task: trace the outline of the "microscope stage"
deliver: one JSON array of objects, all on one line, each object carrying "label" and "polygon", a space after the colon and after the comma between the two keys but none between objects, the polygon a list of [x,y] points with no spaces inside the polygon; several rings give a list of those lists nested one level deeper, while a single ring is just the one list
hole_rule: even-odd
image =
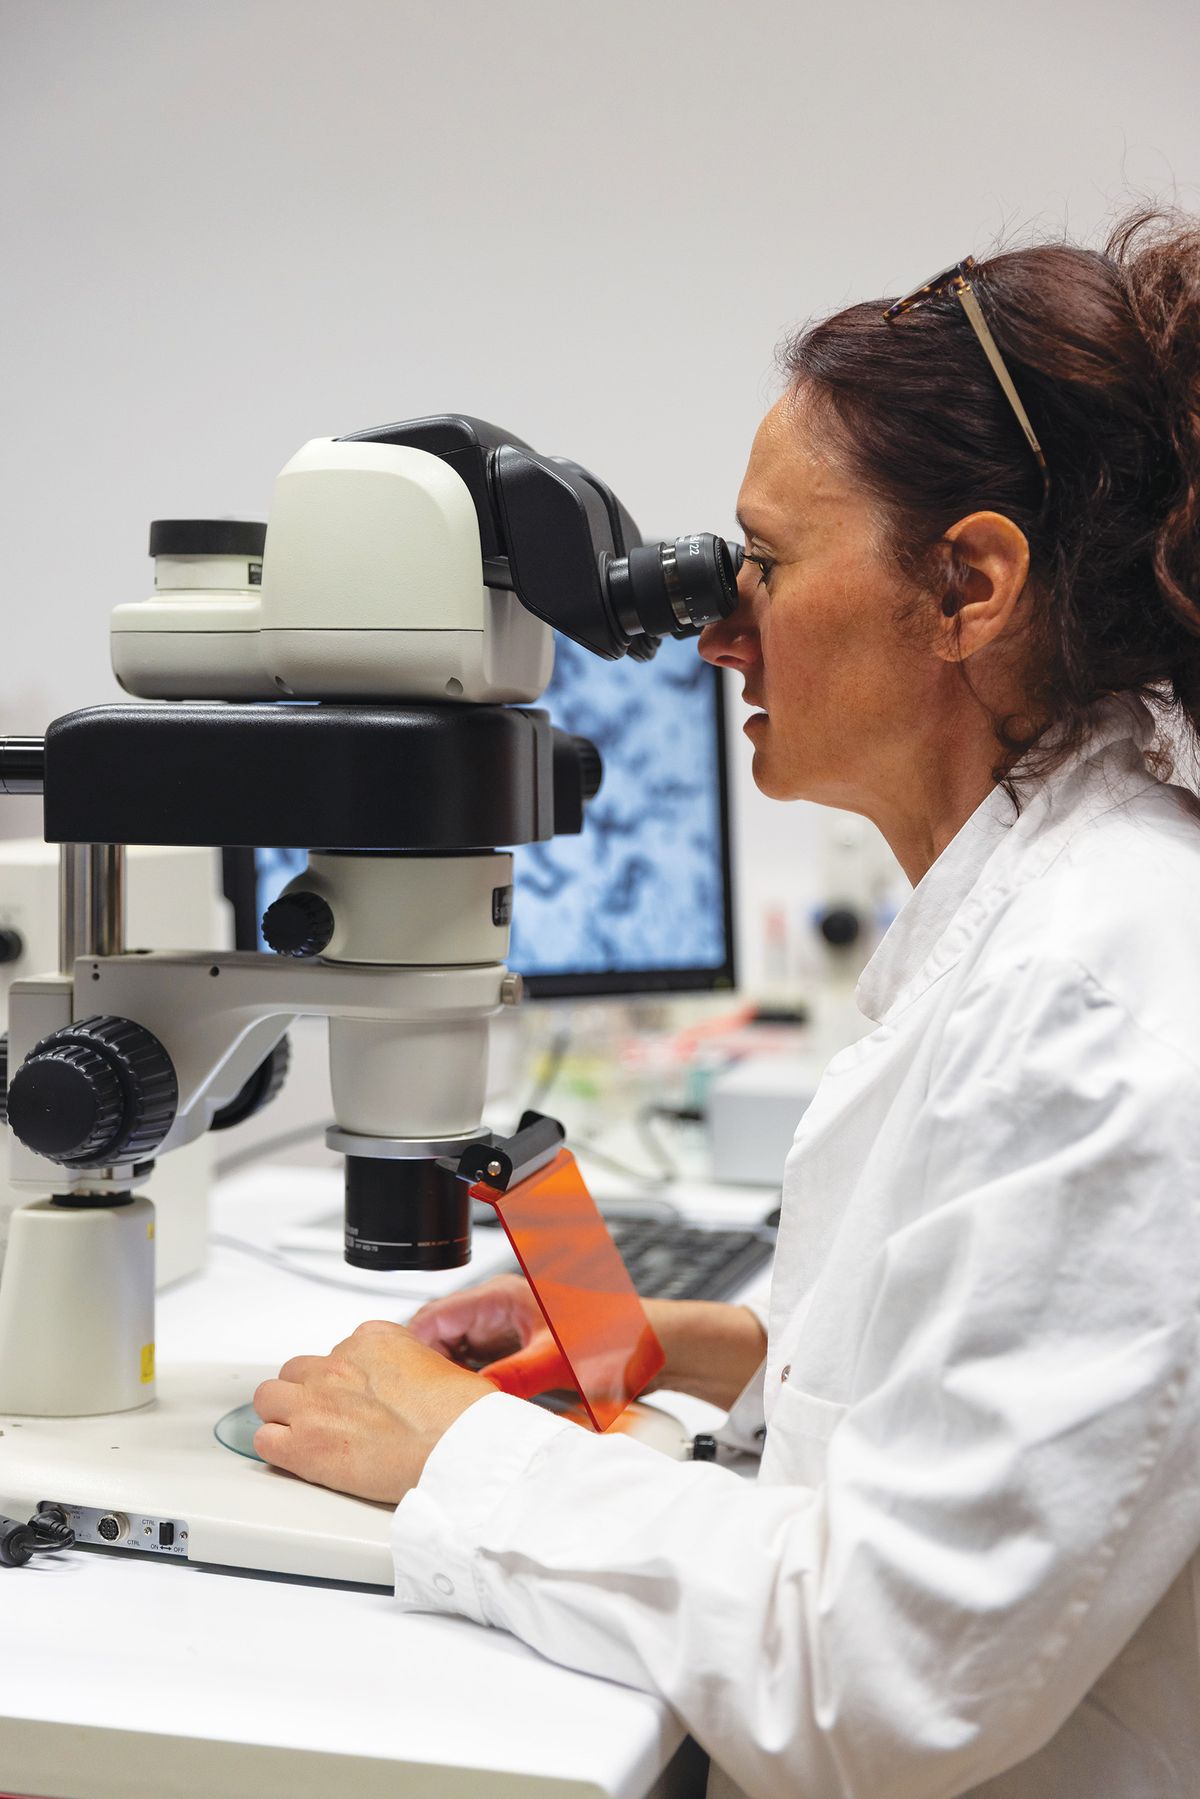
[{"label": "microscope stage", "polygon": [[[250,1400],[259,1382],[278,1373],[276,1368],[184,1363],[158,1375],[156,1402],[142,1409],[85,1418],[0,1417],[0,1513],[24,1519],[44,1502],[62,1507],[80,1542],[127,1554],[151,1554],[218,1567],[392,1587],[394,1579],[389,1540],[393,1506],[367,1502],[309,1484],[226,1446],[215,1436],[215,1426]],[[615,1423],[612,1434],[627,1433],[678,1459],[691,1442],[676,1418],[652,1406],[635,1402]]]},{"label": "microscope stage", "polygon": [[223,1446],[213,1429],[228,1412],[249,1401],[261,1380],[277,1375],[277,1368],[194,1364],[168,1368],[158,1377],[156,1402],[140,1410],[80,1418],[0,1418],[0,1512],[23,1519],[44,1501],[62,1506],[81,1541],[110,1546],[118,1553],[149,1552],[202,1564],[392,1587],[394,1578],[388,1540],[393,1507],[359,1500],[302,1481]]}]

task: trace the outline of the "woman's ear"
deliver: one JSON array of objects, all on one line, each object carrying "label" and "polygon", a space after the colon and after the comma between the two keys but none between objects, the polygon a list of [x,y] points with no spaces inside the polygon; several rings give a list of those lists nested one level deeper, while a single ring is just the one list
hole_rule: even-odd
[{"label": "woman's ear", "polygon": [[948,546],[949,580],[935,651],[945,661],[964,661],[1006,634],[1013,625],[1016,608],[1027,584],[1030,559],[1028,541],[1018,526],[1006,516],[993,512],[977,512],[961,519],[946,532],[943,540]]}]

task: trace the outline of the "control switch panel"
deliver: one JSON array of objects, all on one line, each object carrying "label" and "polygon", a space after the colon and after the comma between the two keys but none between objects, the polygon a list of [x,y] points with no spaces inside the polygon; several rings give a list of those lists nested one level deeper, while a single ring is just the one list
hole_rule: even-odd
[{"label": "control switch panel", "polygon": [[186,1560],[188,1556],[188,1526],[184,1520],[73,1505],[60,1499],[42,1501],[42,1509],[53,1507],[75,1534],[77,1543],[165,1555]]}]

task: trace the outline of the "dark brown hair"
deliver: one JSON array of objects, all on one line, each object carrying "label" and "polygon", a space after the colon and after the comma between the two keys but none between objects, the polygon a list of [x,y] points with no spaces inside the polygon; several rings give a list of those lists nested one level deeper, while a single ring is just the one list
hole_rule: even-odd
[{"label": "dark brown hair", "polygon": [[784,347],[784,370],[831,433],[835,455],[880,504],[889,550],[922,594],[952,613],[962,572],[942,534],[957,519],[975,510],[996,510],[1018,523],[1030,542],[1032,655],[1026,700],[1041,728],[1021,734],[1014,719],[993,719],[1003,756],[995,777],[1002,781],[1016,758],[1038,744],[1026,767],[1041,773],[1077,749],[1088,727],[1090,708],[1106,694],[1134,692],[1161,710],[1173,708],[1200,735],[1200,221],[1149,210],[1123,220],[1101,252],[1056,242],[1007,251],[979,262],[971,283],[1045,452],[1050,492],[958,300],[947,292],[888,324],[881,317],[887,300],[856,305],[802,331]]}]

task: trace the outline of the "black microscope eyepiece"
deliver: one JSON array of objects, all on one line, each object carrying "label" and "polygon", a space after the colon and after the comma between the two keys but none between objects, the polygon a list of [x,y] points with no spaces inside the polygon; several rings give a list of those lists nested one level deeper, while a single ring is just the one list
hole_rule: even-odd
[{"label": "black microscope eyepiece", "polygon": [[620,624],[629,637],[671,635],[678,638],[695,636],[708,624],[729,615],[737,604],[736,579],[741,559],[740,546],[732,546],[714,533],[701,533],[666,542],[638,545],[625,556],[607,560],[604,571],[608,596]]}]

